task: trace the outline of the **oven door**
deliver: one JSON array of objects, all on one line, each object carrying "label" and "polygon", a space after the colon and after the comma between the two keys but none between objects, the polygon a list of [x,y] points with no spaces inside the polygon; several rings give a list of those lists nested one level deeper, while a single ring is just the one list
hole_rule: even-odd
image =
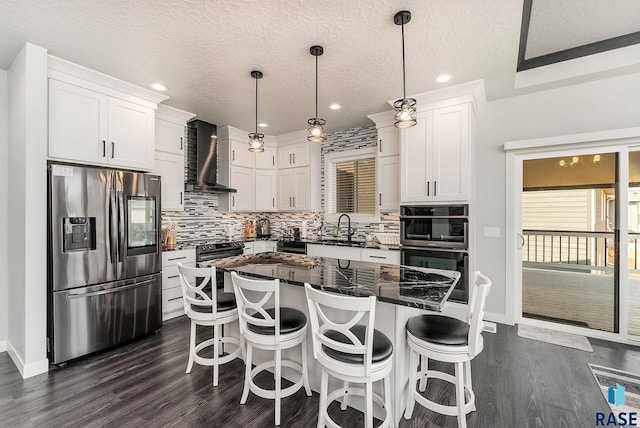
[{"label": "oven door", "polygon": [[450,249],[436,249],[420,247],[411,247],[403,246],[401,249],[401,265],[428,268],[447,270],[454,270],[460,272],[461,276],[458,283],[452,292],[448,300],[468,304],[469,291],[468,274],[468,253],[466,250]]},{"label": "oven door", "polygon": [[401,244],[418,247],[427,246],[464,249],[468,249],[468,218],[466,205],[457,205],[453,206],[427,206],[421,207],[401,206],[400,224]]}]

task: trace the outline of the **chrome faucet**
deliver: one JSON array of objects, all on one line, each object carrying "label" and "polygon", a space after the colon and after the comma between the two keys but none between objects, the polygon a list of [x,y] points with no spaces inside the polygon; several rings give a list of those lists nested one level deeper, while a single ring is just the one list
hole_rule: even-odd
[{"label": "chrome faucet", "polygon": [[348,221],[347,242],[351,242],[351,237],[355,232],[352,230],[351,225],[351,220],[348,214],[343,214],[339,217],[338,222],[338,226],[337,224],[338,230],[340,227],[341,219],[346,216],[346,217]]}]

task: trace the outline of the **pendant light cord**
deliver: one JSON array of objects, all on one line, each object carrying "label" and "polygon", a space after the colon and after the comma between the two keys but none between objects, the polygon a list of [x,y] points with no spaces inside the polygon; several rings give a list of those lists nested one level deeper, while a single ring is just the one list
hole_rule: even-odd
[{"label": "pendant light cord", "polygon": [[255,78],[256,84],[256,96],[255,115],[255,134],[257,134],[258,113],[258,79],[257,77]]},{"label": "pendant light cord", "polygon": [[402,30],[402,54],[403,74],[403,99],[406,99],[406,81],[405,60],[405,48],[404,27],[404,19],[401,26]]},{"label": "pendant light cord", "polygon": [[318,116],[318,56],[315,56],[316,62],[316,95],[315,93],[316,103],[315,117],[317,120]]}]

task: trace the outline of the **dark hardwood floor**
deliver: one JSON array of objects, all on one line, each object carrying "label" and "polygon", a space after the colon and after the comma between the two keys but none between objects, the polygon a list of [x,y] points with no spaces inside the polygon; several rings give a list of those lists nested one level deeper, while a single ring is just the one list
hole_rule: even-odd
[{"label": "dark hardwood floor", "polygon": [[[239,405],[245,369],[240,359],[221,367],[219,387],[212,388],[212,369],[195,365],[191,374],[184,374],[187,356],[189,323],[184,316],[165,323],[160,332],[119,348],[75,361],[42,375],[23,380],[6,353],[0,354],[0,427],[153,427],[166,426],[189,427],[273,427],[274,403],[251,394],[246,405]],[[517,328],[499,325],[497,334],[485,333],[485,350],[472,362],[473,380],[478,410],[467,417],[469,427],[595,427],[595,412],[609,412],[608,407],[588,367],[589,362],[640,373],[640,348],[590,339],[595,352],[590,353],[520,338],[517,334]],[[318,396],[308,397],[301,391],[282,401],[282,427],[299,427],[316,426]],[[412,421],[402,419],[400,427],[457,427],[456,418],[437,415],[416,405]],[[363,426],[362,414],[352,408],[343,412],[335,402],[330,411],[336,421],[346,427]],[[452,398],[453,388],[435,380],[426,393],[431,397]]]}]

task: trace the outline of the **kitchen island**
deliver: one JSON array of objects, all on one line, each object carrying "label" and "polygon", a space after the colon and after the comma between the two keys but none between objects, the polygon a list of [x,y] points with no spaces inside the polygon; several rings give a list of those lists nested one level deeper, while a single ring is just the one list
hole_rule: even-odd
[{"label": "kitchen island", "polygon": [[[398,422],[404,410],[408,388],[408,355],[405,329],[406,321],[413,316],[424,313],[424,310],[439,311],[460,278],[459,272],[451,271],[342,260],[284,253],[262,253],[262,254],[239,256],[211,261],[208,265],[230,272],[235,271],[240,275],[262,279],[279,279],[281,286],[280,297],[282,306],[294,307],[308,314],[304,283],[325,291],[356,296],[376,295],[377,299],[375,328],[381,331],[392,341],[394,348],[393,366],[391,387],[394,419]],[[319,391],[321,368],[314,360],[310,336],[308,339],[309,380],[313,391]],[[271,354],[255,352],[254,363],[272,359]],[[300,363],[299,351],[286,352],[286,358]],[[362,410],[362,403],[355,397],[349,401],[351,406]],[[283,370],[283,376],[293,380],[296,376]],[[225,290],[230,291],[231,282],[225,279]],[[329,390],[340,386],[334,378]],[[377,392],[381,393],[381,385],[375,385]]]}]

